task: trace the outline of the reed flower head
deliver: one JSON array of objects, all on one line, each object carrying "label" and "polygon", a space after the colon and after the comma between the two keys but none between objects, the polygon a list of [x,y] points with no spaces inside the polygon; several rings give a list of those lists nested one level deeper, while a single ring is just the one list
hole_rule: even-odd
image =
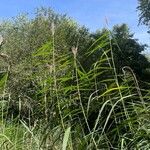
[{"label": "reed flower head", "polygon": [[53,21],[51,25],[52,36],[54,36],[55,32],[55,25]]},{"label": "reed flower head", "polygon": [[47,70],[48,68],[51,74],[53,70],[53,65],[46,63],[45,68],[46,66]]},{"label": "reed flower head", "polygon": [[3,39],[2,35],[0,35],[0,45],[2,45]]},{"label": "reed flower head", "polygon": [[78,51],[77,47],[72,47],[72,52],[75,57],[77,55],[77,51]]},{"label": "reed flower head", "polygon": [[8,59],[10,57],[6,54],[2,53],[0,53],[0,57],[2,57],[4,59]]}]

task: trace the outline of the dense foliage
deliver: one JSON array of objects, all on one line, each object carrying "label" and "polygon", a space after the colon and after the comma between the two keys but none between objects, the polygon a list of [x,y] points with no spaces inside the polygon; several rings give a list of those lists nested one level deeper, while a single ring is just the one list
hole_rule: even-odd
[{"label": "dense foliage", "polygon": [[138,7],[137,8],[140,13],[139,14],[139,22],[149,27],[147,28],[150,28],[150,1],[148,0],[138,0]]},{"label": "dense foliage", "polygon": [[148,0],[138,0],[139,4],[140,5],[136,8],[140,11],[140,19],[139,17],[140,22],[141,22],[146,25],[149,25],[150,17],[149,11],[150,9],[150,1]]},{"label": "dense foliage", "polygon": [[[141,45],[133,36],[130,32],[126,24],[113,26],[112,32],[104,29],[95,33],[90,33],[85,27],[81,27],[68,17],[56,14],[50,9],[41,8],[37,10],[34,18],[30,19],[24,14],[10,21],[3,21],[0,27],[0,32],[4,38],[0,51],[0,107],[1,109],[0,148],[5,150],[10,149],[38,149],[42,150],[53,149],[71,149],[69,150],[78,149],[98,149],[150,149],[150,138],[149,127],[150,121],[149,117],[150,113],[149,104],[149,84],[143,82],[144,80],[143,76],[145,71],[149,68],[149,61],[140,53],[145,50],[145,45]],[[143,81],[137,81],[136,75]],[[147,89],[140,88],[141,85]]]},{"label": "dense foliage", "polygon": [[[142,54],[141,54],[147,47],[147,45],[141,44],[139,43],[137,39],[134,38],[134,34],[131,33],[129,27],[125,24],[121,24],[123,25],[115,25],[110,33],[113,52],[114,57],[114,61],[116,65],[116,69],[118,74],[122,73],[122,68],[125,66],[127,66],[131,68],[138,78],[142,80],[149,81],[150,78],[148,76],[150,75],[148,69],[150,68],[150,64],[146,57]],[[102,31],[98,31],[92,35],[95,39],[97,39],[105,33],[109,32],[106,30],[108,29],[103,29]],[[97,56],[99,57],[98,54]],[[106,49],[108,49],[107,47]]]}]

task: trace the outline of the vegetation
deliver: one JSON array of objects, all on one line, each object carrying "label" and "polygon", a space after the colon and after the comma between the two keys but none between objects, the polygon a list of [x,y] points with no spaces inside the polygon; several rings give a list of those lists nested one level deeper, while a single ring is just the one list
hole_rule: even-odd
[{"label": "vegetation", "polygon": [[[145,80],[149,81],[149,72],[146,70],[150,67],[150,63],[149,62],[144,55],[140,54],[148,47],[145,43],[145,45],[139,43],[137,39],[134,39],[134,34],[130,33],[130,29],[129,28],[126,24],[121,24],[123,25],[115,25],[112,30],[111,33],[111,40],[114,58],[115,66],[118,74],[122,73],[122,68],[125,66],[129,66],[134,72],[138,78],[138,79]],[[96,39],[101,36],[102,36],[104,32],[107,32],[106,28],[101,31],[103,32],[99,31],[95,34],[94,35]],[[107,47],[106,49],[108,49]]]},{"label": "vegetation", "polygon": [[139,4],[137,8],[140,13],[139,14],[139,23],[141,23],[147,26],[149,30],[150,26],[150,12],[149,14],[150,10],[150,1],[148,0],[138,0]]},{"label": "vegetation", "polygon": [[[133,36],[130,32],[127,24],[115,25],[111,31],[104,29],[95,33],[90,33],[85,27],[81,27],[68,17],[56,14],[50,9],[41,8],[36,11],[34,19],[28,19],[27,15],[22,15],[11,21],[5,21],[1,23],[0,30],[1,34],[4,38],[0,48],[0,108],[1,112],[0,127],[0,149],[7,150],[52,150],[64,149],[73,150],[79,149],[84,150],[113,149],[126,150],[130,149],[141,150],[150,148],[150,117],[150,104],[149,100],[150,96],[148,79],[149,69],[149,62],[141,52],[145,50],[145,45],[141,45]],[[147,79],[144,78],[147,73]]]}]

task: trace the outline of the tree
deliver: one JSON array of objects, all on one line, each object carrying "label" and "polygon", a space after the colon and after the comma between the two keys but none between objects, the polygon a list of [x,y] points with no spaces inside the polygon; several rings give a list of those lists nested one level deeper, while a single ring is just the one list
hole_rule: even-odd
[{"label": "tree", "polygon": [[147,28],[150,28],[150,0],[138,0],[138,5],[137,9],[138,9],[140,13],[139,16],[139,23],[141,23],[149,27]]},{"label": "tree", "polygon": [[[71,49],[72,46],[78,46],[78,58],[82,60],[84,53],[90,42],[90,35],[88,29],[79,25],[71,19],[64,15],[59,15],[54,12],[49,8],[41,8],[36,11],[34,18],[30,19],[28,18],[27,14],[16,17],[10,21],[2,21],[0,28],[0,34],[4,36],[5,42],[2,46],[0,54],[5,54],[9,56],[9,62],[11,62],[11,66],[9,71],[8,92],[11,93],[12,100],[12,104],[11,111],[18,111],[18,101],[21,100],[23,104],[26,101],[33,104],[33,108],[38,106],[35,103],[36,99],[38,101],[40,100],[35,96],[41,87],[42,86],[38,84],[46,78],[45,76],[49,77],[49,75],[45,73],[45,66],[52,66],[52,59],[51,55],[43,55],[35,58],[34,60],[33,54],[38,51],[43,50],[48,50],[48,54],[51,52],[53,39],[52,28],[52,24],[54,23],[55,36],[54,34],[55,41],[55,51],[56,60],[60,63],[56,66],[59,68],[65,60],[61,61],[61,57],[65,55],[69,58],[73,57]],[[0,59],[0,70],[7,70],[9,64]],[[62,67],[64,74],[68,71],[70,66],[68,64],[67,68]],[[25,107],[26,112],[29,110]],[[23,112],[23,116],[27,114]],[[34,72],[39,72],[38,75]]]},{"label": "tree", "polygon": [[129,27],[125,24],[121,24],[123,25],[118,25],[114,26],[112,32],[112,36],[113,50],[115,59],[115,63],[120,73],[121,69],[125,66],[127,66],[131,67],[136,74],[140,77],[142,77],[145,70],[150,67],[150,64],[146,57],[140,53],[143,52],[145,50],[146,46],[147,45],[140,44],[137,39],[134,39],[134,34],[130,33]]},{"label": "tree", "polygon": [[[111,33],[111,41],[114,58],[115,63],[116,67],[117,73],[122,74],[122,68],[125,66],[129,66],[134,72],[136,74],[141,78],[143,78],[145,71],[148,68],[150,68],[150,64],[146,57],[140,53],[143,52],[147,46],[147,45],[140,44],[137,39],[134,39],[134,34],[131,33],[129,27],[125,24],[121,24],[123,25],[115,25],[112,30]],[[95,39],[97,39],[109,31],[105,29],[101,30],[103,31],[98,31],[94,34],[91,36]],[[100,51],[99,54],[96,54],[94,59],[96,60],[97,56],[98,58],[100,54]],[[102,49],[98,50],[101,51],[102,51]],[[107,46],[106,49],[108,49]],[[103,49],[105,49],[104,47]]]}]

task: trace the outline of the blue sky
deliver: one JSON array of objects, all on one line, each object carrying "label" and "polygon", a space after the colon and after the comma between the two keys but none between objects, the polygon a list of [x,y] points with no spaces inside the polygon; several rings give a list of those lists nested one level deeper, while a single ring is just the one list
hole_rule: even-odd
[{"label": "blue sky", "polygon": [[139,39],[141,43],[146,43],[150,45],[150,36],[146,33],[147,29],[145,26],[138,26],[138,12],[136,11],[137,3],[138,0],[27,0],[11,0],[5,1],[7,0],[1,0],[0,7],[0,19],[9,18],[21,13],[26,12],[33,16],[35,8],[42,6],[50,7],[54,9],[56,12],[66,14],[78,22],[79,24],[84,25],[90,29],[90,31],[94,31],[103,27],[105,27],[105,18],[107,18],[109,25],[110,29],[115,24],[127,23],[129,26],[132,32],[135,33],[135,38]]}]

